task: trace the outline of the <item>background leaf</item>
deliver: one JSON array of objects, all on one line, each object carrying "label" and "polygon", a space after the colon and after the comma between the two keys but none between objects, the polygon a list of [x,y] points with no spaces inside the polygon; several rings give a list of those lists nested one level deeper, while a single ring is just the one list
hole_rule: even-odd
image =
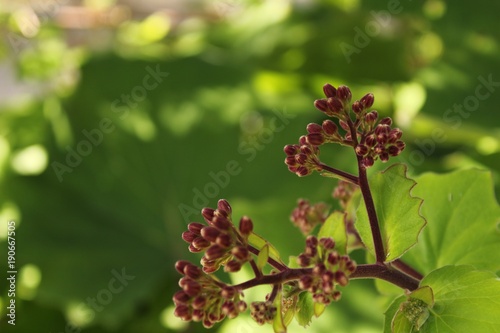
[{"label": "background leaf", "polygon": [[[418,235],[425,225],[425,219],[419,214],[422,200],[416,197],[411,194],[412,188],[417,184],[406,176],[406,165],[396,164],[383,171],[369,176],[369,181],[375,207],[377,214],[386,256],[385,261],[391,261],[400,257],[417,242]],[[358,208],[357,218],[355,225],[364,243],[371,252],[374,253],[373,241],[367,213],[363,199]]]},{"label": "background leaf", "polygon": [[329,237],[333,238],[336,244],[335,248],[340,255],[346,254],[347,250],[347,239],[346,226],[345,222],[346,214],[339,211],[335,211],[331,214],[330,214],[321,227],[318,234],[318,238],[325,237]]},{"label": "background leaf", "polygon": [[500,220],[500,208],[494,196],[493,185],[490,172],[475,169],[458,171],[448,174],[439,174],[427,173],[417,178],[418,185],[412,193],[424,199],[422,214],[427,218],[428,224],[420,236],[418,244],[402,258],[422,273],[426,274],[439,267],[450,264],[473,264],[476,268],[496,271],[500,270],[500,233],[498,227]]},{"label": "background leaf", "polygon": [[311,293],[307,292],[303,292],[299,294],[299,299],[297,305],[297,311],[295,317],[299,325],[306,327],[310,324],[313,316],[315,314],[314,309],[314,304]]}]

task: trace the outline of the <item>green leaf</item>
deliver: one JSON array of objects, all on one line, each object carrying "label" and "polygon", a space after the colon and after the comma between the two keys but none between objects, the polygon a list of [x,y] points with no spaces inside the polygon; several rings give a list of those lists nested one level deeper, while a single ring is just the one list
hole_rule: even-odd
[{"label": "green leaf", "polygon": [[435,305],[430,311],[430,317],[422,327],[422,332],[500,332],[500,281],[494,273],[486,271],[480,271],[469,265],[446,266],[432,272],[423,279],[420,284],[430,286],[434,291]]},{"label": "green leaf", "polygon": [[420,236],[418,244],[410,251],[404,255],[403,260],[425,275],[433,270],[448,264],[473,264],[476,268],[496,271],[500,270],[500,233],[497,227],[500,217],[500,207],[496,201],[490,172],[473,169],[474,170],[464,170],[442,175],[428,173],[417,178],[418,185],[412,193],[423,198],[422,214],[428,219],[428,225]]},{"label": "green leaf", "polygon": [[258,253],[256,264],[259,270],[262,272],[262,270],[267,263],[267,261],[269,258],[269,246],[270,245],[266,244],[260,249],[259,255]]},{"label": "green leaf", "polygon": [[307,327],[310,323],[312,318],[315,313],[314,308],[314,304],[312,296],[309,292],[303,292],[299,294],[299,299],[297,305],[297,309],[295,317],[300,326]]},{"label": "green leaf", "polygon": [[317,317],[321,316],[324,311],[325,311],[326,307],[326,305],[322,303],[314,303],[314,313],[315,317]]},{"label": "green leaf", "polygon": [[[386,311],[384,315],[385,319],[384,326],[384,333],[393,333],[393,328],[396,324],[399,330],[404,323],[400,322],[404,318],[395,318],[400,312],[400,307],[407,299],[405,295],[402,295],[393,300],[393,301],[389,307]],[[404,330],[394,332],[405,332]]]},{"label": "green leaf", "polygon": [[334,239],[336,244],[336,250],[342,255],[347,253],[347,236],[345,220],[344,221],[346,214],[339,211],[334,211],[325,221],[319,231],[318,236],[319,238],[324,237],[330,237]]},{"label": "green leaf", "polygon": [[[426,224],[425,219],[419,213],[422,203],[422,199],[412,196],[410,192],[417,183],[406,176],[406,166],[401,164],[396,164],[383,171],[373,175],[369,179],[370,187],[378,219],[386,256],[385,261],[390,262],[400,257],[410,248],[416,244],[420,232]],[[371,230],[365,205],[363,199],[361,204],[358,206],[356,227],[361,237],[363,242],[370,251],[374,254],[374,248]]]},{"label": "green leaf", "polygon": [[268,246],[269,256],[271,258],[280,263],[284,265],[284,263],[281,259],[278,251],[273,245],[268,242],[262,237],[253,232],[249,235],[248,240],[248,242],[252,245],[258,249],[259,249],[263,248],[266,244]]}]

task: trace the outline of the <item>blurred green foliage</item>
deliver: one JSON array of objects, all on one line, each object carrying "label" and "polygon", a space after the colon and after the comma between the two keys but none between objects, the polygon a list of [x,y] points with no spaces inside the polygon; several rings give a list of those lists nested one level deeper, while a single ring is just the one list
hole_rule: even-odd
[{"label": "blurred green foliage", "polygon": [[[483,0],[459,3],[441,0],[372,2],[357,0],[211,0],[165,3],[165,8],[131,7],[112,1],[86,1],[79,7],[64,6],[59,2],[20,5],[9,1],[0,11],[0,31],[3,41],[0,47],[0,185],[0,246],[6,249],[6,222],[16,220],[18,282],[16,327],[0,321],[1,332],[128,332],[205,331],[200,324],[181,324],[173,317],[171,296],[177,288],[178,275],[172,267],[177,259],[199,260],[189,252],[179,236],[190,220],[201,220],[200,208],[215,205],[218,198],[226,198],[232,204],[235,216],[251,215],[257,232],[274,243],[284,259],[303,250],[302,235],[287,220],[299,196],[338,207],[330,195],[336,181],[313,176],[300,179],[286,170],[282,146],[296,142],[309,122],[320,122],[324,117],[312,107],[312,100],[322,97],[322,84],[349,84],[356,98],[369,91],[375,94],[375,107],[383,116],[392,116],[404,131],[408,149],[398,160],[408,163],[411,174],[433,171],[441,172],[473,166],[492,170],[498,186],[500,158],[500,117],[497,111],[500,100],[500,35],[495,14],[500,10],[500,3]],[[378,298],[372,281],[353,281],[339,303],[331,305],[324,317],[313,321],[309,332],[381,332],[384,310],[391,300]],[[244,316],[211,329],[226,332],[266,331]],[[323,158],[340,169],[353,170],[355,160],[349,151],[338,148]],[[110,281],[123,269],[132,277],[120,292],[110,293]],[[0,288],[0,313],[5,319],[7,289],[4,283]],[[247,292],[248,298],[262,298],[267,288]],[[5,280],[6,256],[1,255],[0,277]],[[89,298],[105,300],[99,307],[92,307]],[[152,71],[167,73],[154,78]],[[496,82],[485,87],[484,80]],[[295,333],[303,329],[292,326]]]}]

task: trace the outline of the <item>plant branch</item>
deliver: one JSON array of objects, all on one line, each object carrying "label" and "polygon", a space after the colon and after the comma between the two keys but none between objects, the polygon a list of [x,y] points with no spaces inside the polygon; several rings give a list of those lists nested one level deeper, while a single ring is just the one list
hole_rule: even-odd
[{"label": "plant branch", "polygon": [[364,265],[358,265],[355,272],[353,272],[349,278],[355,279],[378,278],[392,283],[402,288],[412,291],[418,288],[420,281],[398,270],[392,269],[386,265],[380,264],[366,264]]},{"label": "plant branch", "polygon": [[358,185],[359,182],[357,177],[353,175],[348,173],[329,166],[325,164],[321,163],[319,165],[322,169],[338,176],[347,181],[356,185]]},{"label": "plant branch", "polygon": [[391,265],[399,270],[412,277],[419,280],[422,280],[423,276],[423,275],[407,264],[401,260],[399,259],[394,260],[396,261],[391,262]]}]

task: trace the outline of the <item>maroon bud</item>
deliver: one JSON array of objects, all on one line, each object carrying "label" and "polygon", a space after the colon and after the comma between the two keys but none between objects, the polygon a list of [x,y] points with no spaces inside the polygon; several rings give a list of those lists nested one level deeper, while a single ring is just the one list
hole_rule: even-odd
[{"label": "maroon bud", "polygon": [[335,278],[335,274],[331,271],[325,271],[321,276],[322,281],[326,282],[333,281]]},{"label": "maroon bud", "polygon": [[386,162],[389,160],[389,154],[386,152],[384,152],[379,155],[381,161],[385,163]]},{"label": "maroon bud", "polygon": [[337,91],[337,89],[330,84],[325,84],[323,87],[323,91],[326,97],[336,97]]},{"label": "maroon bud", "polygon": [[217,244],[224,248],[227,248],[231,246],[232,242],[231,236],[229,234],[223,233],[218,236],[216,240],[216,244]]},{"label": "maroon bud", "polygon": [[355,101],[352,105],[352,109],[354,113],[358,114],[361,113],[364,109],[363,105],[358,101]]},{"label": "maroon bud", "polygon": [[306,154],[297,154],[296,156],[295,154],[295,159],[296,163],[301,164],[299,165],[303,165],[307,162],[308,158]]},{"label": "maroon bud", "polygon": [[220,199],[218,202],[218,209],[219,211],[223,211],[225,212],[230,216],[232,212],[232,209],[230,205],[227,200],[223,199]]},{"label": "maroon bud", "polygon": [[301,153],[306,155],[310,155],[313,154],[313,150],[311,146],[308,144],[304,144],[306,145],[301,145],[300,150]]},{"label": "maroon bud", "polygon": [[324,138],[322,134],[320,133],[312,133],[307,135],[307,142],[310,144],[314,146],[319,146],[323,144],[324,142]]},{"label": "maroon bud", "polygon": [[323,112],[327,112],[328,111],[328,107],[326,99],[317,99],[319,100],[315,100],[314,105],[317,109]]},{"label": "maroon bud", "polygon": [[228,230],[231,226],[231,222],[225,217],[219,216],[215,216],[211,222],[209,222],[209,224],[223,231]]},{"label": "maroon bud", "polygon": [[180,260],[176,262],[175,265],[176,270],[181,274],[184,275],[184,268],[189,265],[191,265],[191,263],[187,261],[183,260]]},{"label": "maroon bud", "polygon": [[184,267],[184,274],[188,277],[195,280],[201,277],[202,273],[201,269],[198,267],[190,263]]},{"label": "maroon bud", "polygon": [[363,106],[365,109],[369,108],[373,105],[374,101],[374,95],[371,93],[369,93],[367,94],[361,98],[360,102]]},{"label": "maroon bud", "polygon": [[370,134],[372,135],[368,135],[365,139],[365,143],[368,147],[372,147],[377,143],[376,138],[374,134]]},{"label": "maroon bud", "polygon": [[299,148],[305,145],[307,145],[307,139],[305,135],[303,135],[299,137]]},{"label": "maroon bud", "polygon": [[377,144],[374,148],[374,152],[379,155],[380,154],[384,152],[385,150],[385,146],[382,144]]},{"label": "maroon bud", "polygon": [[322,275],[326,270],[326,268],[324,264],[323,263],[319,263],[315,265],[313,269],[313,274],[317,276]]},{"label": "maroon bud", "polygon": [[204,238],[200,236],[193,240],[192,244],[195,248],[202,249],[207,248],[209,245],[210,247],[210,241],[209,241]]},{"label": "maroon bud", "polygon": [[398,141],[397,140],[396,145],[401,151],[405,149],[405,143],[402,141]]},{"label": "maroon bud", "polygon": [[191,312],[190,308],[186,305],[182,304],[178,304],[180,305],[177,305],[174,311],[174,315],[186,321],[189,321],[191,318]]},{"label": "maroon bud", "polygon": [[336,251],[328,254],[327,258],[327,262],[331,265],[336,265],[339,261],[339,255]]},{"label": "maroon bud", "polygon": [[201,252],[203,249],[195,247],[192,243],[191,243],[188,248],[189,251],[193,253]]},{"label": "maroon bud", "polygon": [[225,249],[220,246],[216,244],[214,244],[207,249],[205,253],[205,257],[209,260],[213,260],[221,258],[226,252],[226,249]]},{"label": "maroon bud", "polygon": [[199,236],[202,228],[206,226],[205,225],[201,223],[196,222],[192,222],[188,224],[188,230]]},{"label": "maroon bud", "polygon": [[205,328],[210,328],[214,326],[215,322],[210,320],[209,318],[205,318],[202,323]]},{"label": "maroon bud", "polygon": [[319,125],[315,123],[309,123],[306,128],[308,133],[321,133],[322,131],[322,127]]},{"label": "maroon bud", "polygon": [[181,290],[175,293],[173,297],[173,300],[176,305],[181,304],[186,304],[191,298],[185,291]]},{"label": "maroon bud", "polygon": [[372,111],[368,113],[367,113],[365,117],[365,121],[370,125],[374,125],[378,118],[378,112],[376,111]]},{"label": "maroon bud", "polygon": [[207,302],[206,298],[203,296],[200,295],[195,298],[194,299],[192,303],[192,307],[195,309],[202,309],[205,305]]},{"label": "maroon bud", "polygon": [[235,296],[236,292],[236,290],[234,287],[228,286],[226,286],[222,288],[221,292],[221,296],[226,299],[231,299]]},{"label": "maroon bud", "polygon": [[290,166],[296,166],[297,164],[295,157],[296,156],[287,156],[285,159],[284,163]]},{"label": "maroon bud", "polygon": [[183,285],[183,289],[185,293],[191,297],[197,296],[201,291],[202,289],[200,284],[193,280],[190,280],[189,282]]},{"label": "maroon bud", "polygon": [[249,258],[249,251],[246,247],[242,246],[236,246],[238,247],[234,247],[231,251],[231,254],[240,261],[247,261]]},{"label": "maroon bud", "polygon": [[239,226],[239,230],[241,235],[246,236],[250,234],[253,230],[253,223],[251,219],[247,216],[243,216],[240,220]]},{"label": "maroon bud", "polygon": [[333,97],[330,98],[329,97],[327,101],[328,109],[331,111],[335,114],[336,114],[340,113],[343,109],[343,104],[341,100],[337,98]]},{"label": "maroon bud", "polygon": [[298,170],[295,172],[299,177],[303,177],[309,175],[312,171],[307,168],[307,167],[302,166],[296,169]]},{"label": "maroon bud", "polygon": [[303,290],[307,290],[311,287],[313,283],[313,279],[312,276],[308,275],[305,275],[301,277],[299,281],[299,288]]},{"label": "maroon bud", "polygon": [[306,246],[309,247],[317,247],[318,243],[318,238],[313,235],[309,235],[306,239]]},{"label": "maroon bud", "polygon": [[284,151],[287,156],[291,156],[296,154],[298,152],[299,148],[299,146],[297,145],[287,145],[284,147]]},{"label": "maroon bud", "polygon": [[297,264],[302,267],[307,267],[309,266],[311,261],[309,256],[305,255],[307,254],[301,253],[297,258]]},{"label": "maroon bud", "polygon": [[334,248],[335,246],[335,241],[330,237],[323,237],[319,239],[319,243],[324,249],[329,250]]},{"label": "maroon bud", "polygon": [[390,126],[392,123],[392,119],[390,117],[387,117],[383,118],[380,122],[380,124],[382,124]]},{"label": "maroon bud", "polygon": [[241,300],[237,302],[236,306],[239,312],[243,312],[247,309],[247,305],[245,301]]},{"label": "maroon bud", "polygon": [[333,121],[329,120],[325,120],[322,124],[322,128],[325,133],[329,135],[336,135],[338,131],[338,127],[337,126]]},{"label": "maroon bud", "polygon": [[203,208],[202,210],[202,214],[205,219],[207,222],[208,223],[213,219],[215,210],[211,208]]},{"label": "maroon bud", "polygon": [[395,156],[399,155],[400,151],[401,152],[399,148],[396,146],[392,145],[387,148],[387,151],[390,156]]},{"label": "maroon bud", "polygon": [[378,136],[381,134],[383,134],[388,135],[390,131],[390,126],[386,124],[382,124],[382,123],[378,125],[377,125],[375,129],[375,133],[377,137]]},{"label": "maroon bud", "polygon": [[217,271],[218,267],[219,266],[209,266],[211,267],[206,266],[204,268],[203,266],[203,271],[207,274],[211,274]]},{"label": "maroon bud", "polygon": [[348,279],[345,274],[341,271],[337,271],[336,273],[335,271],[335,281],[341,286],[346,286],[348,283]]},{"label": "maroon bud", "polygon": [[[349,125],[347,124],[348,123],[342,120],[340,120],[339,123],[342,128],[346,131],[350,131]],[[349,133],[348,133],[349,135],[351,134]]]},{"label": "maroon bud", "polygon": [[241,268],[241,264],[239,261],[235,260],[229,260],[231,261],[227,262],[224,268],[224,271],[230,273],[238,272]]},{"label": "maroon bud", "polygon": [[389,134],[389,140],[387,140],[391,143],[394,143],[400,139],[402,135],[402,131],[398,128],[395,128],[391,130]]},{"label": "maroon bud", "polygon": [[221,232],[220,230],[214,227],[210,226],[205,226],[201,231],[201,236],[205,239],[210,242],[214,242]]},{"label": "maroon bud", "polygon": [[190,243],[197,237],[198,237],[198,235],[190,231],[186,231],[182,233],[182,239],[187,242]]},{"label": "maroon bud", "polygon": [[192,313],[192,320],[196,322],[198,322],[202,320],[204,316],[204,311],[201,309],[194,309]]},{"label": "maroon bud", "polygon": [[381,133],[376,136],[377,143],[378,142],[380,144],[385,145],[388,141],[389,138],[387,134],[385,133]]},{"label": "maroon bud", "polygon": [[365,167],[367,168],[373,166],[374,162],[374,160],[372,156],[367,156],[363,158],[362,162],[364,166]]},{"label": "maroon bud", "polygon": [[358,144],[355,149],[356,154],[359,156],[363,156],[367,154],[369,150],[369,149],[366,145],[360,144]]},{"label": "maroon bud", "polygon": [[230,319],[235,317],[238,315],[234,302],[230,301],[225,301],[221,307],[222,312]]},{"label": "maroon bud", "polygon": [[333,292],[332,297],[333,301],[339,301],[341,297],[341,292],[339,291],[334,291],[334,294]]},{"label": "maroon bud", "polygon": [[351,90],[346,86],[339,86],[337,90],[337,97],[343,101],[348,103],[351,101],[352,95]]}]

